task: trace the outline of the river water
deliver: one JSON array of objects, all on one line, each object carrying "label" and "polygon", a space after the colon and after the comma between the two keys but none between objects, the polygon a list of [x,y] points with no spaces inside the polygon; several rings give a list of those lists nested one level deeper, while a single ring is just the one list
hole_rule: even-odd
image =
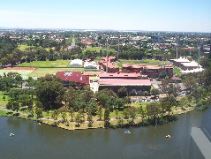
[{"label": "river water", "polygon": [[[177,121],[161,126],[150,126],[130,129],[131,134],[124,134],[125,129],[103,129],[79,131],[69,131],[44,125],[39,125],[35,122],[22,119],[12,118],[0,118],[0,159],[76,159],[204,159],[198,148],[194,142],[190,134],[192,127],[199,127],[205,129],[209,132],[211,132],[211,109],[204,112],[192,112],[178,117]],[[169,134],[173,137],[170,139],[166,139],[165,136]],[[12,131],[16,136],[10,137],[9,135]]]}]

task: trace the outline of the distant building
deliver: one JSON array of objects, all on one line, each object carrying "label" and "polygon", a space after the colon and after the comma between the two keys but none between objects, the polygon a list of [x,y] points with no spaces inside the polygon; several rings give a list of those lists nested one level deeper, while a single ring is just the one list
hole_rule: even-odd
[{"label": "distant building", "polygon": [[190,61],[189,59],[180,57],[181,58],[176,59],[172,59],[170,60],[173,64],[181,69],[182,74],[196,73],[201,72],[204,70],[200,64],[195,61]]},{"label": "distant building", "polygon": [[112,56],[110,56],[102,58],[99,62],[100,68],[104,70],[105,71],[112,73],[119,72],[119,68],[118,65],[117,67],[115,63],[116,57]]},{"label": "distant building", "polygon": [[92,61],[88,62],[90,61],[85,61],[84,64],[84,68],[87,69],[94,69],[99,70],[99,65],[94,61]]},{"label": "distant building", "polygon": [[151,65],[147,65],[143,67],[142,74],[146,75],[151,78],[158,78],[162,76],[174,77],[173,76],[173,66],[169,65],[163,66]]},{"label": "distant building", "polygon": [[122,71],[128,73],[134,72],[139,73],[137,72],[141,73],[142,76],[147,76],[151,78],[157,78],[161,76],[159,75],[163,75],[161,74],[168,76],[168,77],[172,77],[173,75],[173,66],[171,65],[157,66],[159,65],[151,65],[143,64],[137,65],[139,64],[134,65],[124,64],[122,67]]},{"label": "distant building", "polygon": [[95,41],[89,38],[85,38],[81,39],[81,44],[85,45],[86,46],[90,46],[96,43],[95,42]]}]

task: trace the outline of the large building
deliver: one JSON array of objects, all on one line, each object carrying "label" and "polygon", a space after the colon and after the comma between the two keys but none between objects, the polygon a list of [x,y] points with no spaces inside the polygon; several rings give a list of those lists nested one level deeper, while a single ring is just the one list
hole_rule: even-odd
[{"label": "large building", "polygon": [[99,82],[99,90],[101,90],[107,88],[113,90],[114,92],[118,92],[118,91],[121,87],[125,87],[126,88],[129,95],[138,95],[143,92],[147,91],[148,93],[151,89],[151,86],[152,84],[150,80],[151,79],[127,79],[125,78],[121,79],[115,78],[109,78],[107,79],[100,79]]},{"label": "large building", "polygon": [[190,61],[189,59],[180,57],[181,58],[176,59],[172,59],[170,60],[173,64],[181,69],[182,74],[195,73],[202,72],[204,70],[200,64],[195,61]]},{"label": "large building", "polygon": [[100,68],[105,71],[108,72],[112,73],[119,72],[119,67],[116,66],[115,62],[116,58],[112,56],[110,56],[102,58],[99,62]]},{"label": "large building", "polygon": [[69,86],[84,86],[89,85],[89,76],[85,75],[81,74],[83,73],[77,72],[67,72],[61,71],[63,72],[58,72],[56,73],[56,77],[62,81],[64,85],[64,86],[68,87]]},{"label": "large building", "polygon": [[139,95],[141,91],[142,92],[146,92],[145,91],[149,92],[151,90],[151,86],[152,84],[150,79],[145,76],[143,76],[139,73],[124,73],[120,72],[116,73],[108,73],[104,72],[99,74],[99,82],[98,80],[99,86],[99,90],[105,89],[105,88],[113,90],[114,92],[118,92],[118,91],[121,87],[125,87],[127,90],[129,95]]},{"label": "large building", "polygon": [[149,77],[150,78],[157,78],[161,76],[161,75],[165,75],[169,77],[173,77],[173,66],[171,65],[166,65],[162,66],[154,65],[139,64],[134,65],[124,64],[122,68],[122,71],[126,73],[129,73],[134,72],[142,74],[143,77],[144,75]]}]

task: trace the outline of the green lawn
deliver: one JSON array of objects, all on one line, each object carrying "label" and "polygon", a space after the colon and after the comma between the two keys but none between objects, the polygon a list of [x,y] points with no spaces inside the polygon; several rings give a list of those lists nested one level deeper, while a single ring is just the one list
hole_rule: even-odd
[{"label": "green lawn", "polygon": [[28,51],[30,48],[30,46],[22,44],[23,45],[18,45],[17,49],[21,51]]},{"label": "green lawn", "polygon": [[62,71],[73,71],[78,72],[82,72],[85,70],[82,68],[39,68],[37,69],[33,72],[28,75],[31,77],[42,77],[46,75],[47,74],[54,74],[54,76],[57,72]]},{"label": "green lawn", "polygon": [[19,66],[34,67],[39,67],[37,68],[42,67],[55,67],[53,68],[60,67],[67,67],[69,66],[69,62],[71,61],[68,60],[58,60],[54,61],[34,61],[30,63],[24,63],[17,65]]},{"label": "green lawn", "polygon": [[[108,50],[107,49],[103,47],[90,47],[86,48],[83,52],[84,52],[88,51],[100,53],[101,50],[104,51]],[[109,53],[110,52],[113,52],[114,54],[115,50],[114,49],[108,48]]]},{"label": "green lawn", "polygon": [[[30,46],[23,44],[19,45],[18,45],[17,49],[24,52],[27,51],[31,50],[30,49]],[[45,50],[49,52],[50,50],[50,48],[44,48]],[[31,49],[38,48],[38,47],[32,46],[31,45]],[[39,48],[43,48],[41,47],[39,47]]]},{"label": "green lawn", "polygon": [[126,60],[120,59],[118,63],[118,66],[121,67],[122,67],[123,64],[142,64],[157,65],[162,65],[170,63],[167,61],[162,61],[151,59],[137,60]]}]

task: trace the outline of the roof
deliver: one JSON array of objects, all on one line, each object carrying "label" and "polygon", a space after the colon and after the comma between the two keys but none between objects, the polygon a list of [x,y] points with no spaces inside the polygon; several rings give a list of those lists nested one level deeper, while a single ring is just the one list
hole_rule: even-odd
[{"label": "roof", "polygon": [[139,69],[143,67],[143,65],[133,64],[134,65],[130,64],[123,64],[123,66],[121,67],[126,68],[130,68]]},{"label": "roof", "polygon": [[199,67],[199,64],[197,62],[193,61],[189,62],[191,63],[182,63],[183,66],[188,67]]},{"label": "roof", "polygon": [[151,81],[148,79],[100,79],[99,82],[100,86],[151,86]]},{"label": "roof", "polygon": [[181,57],[177,59],[170,59],[173,61],[180,63],[189,63],[191,61],[186,58],[183,58]]},{"label": "roof", "polygon": [[75,59],[70,61],[70,65],[75,65],[82,66],[83,65],[83,61],[80,59]]},{"label": "roof", "polygon": [[113,78],[111,77],[116,78],[137,78],[141,77],[140,73],[121,73],[123,72],[119,73],[108,73],[104,72],[100,74],[99,77],[102,78]]},{"label": "roof", "polygon": [[162,66],[156,65],[140,64],[136,64],[132,65],[128,64],[123,64],[123,68],[131,68],[138,69],[142,68],[147,69],[154,69],[169,68],[173,68],[173,66],[171,65],[166,65]]},{"label": "roof", "polygon": [[63,81],[76,82],[74,83],[85,84],[89,84],[89,76],[83,75],[82,73],[78,72],[57,72],[56,75],[56,77]]}]

